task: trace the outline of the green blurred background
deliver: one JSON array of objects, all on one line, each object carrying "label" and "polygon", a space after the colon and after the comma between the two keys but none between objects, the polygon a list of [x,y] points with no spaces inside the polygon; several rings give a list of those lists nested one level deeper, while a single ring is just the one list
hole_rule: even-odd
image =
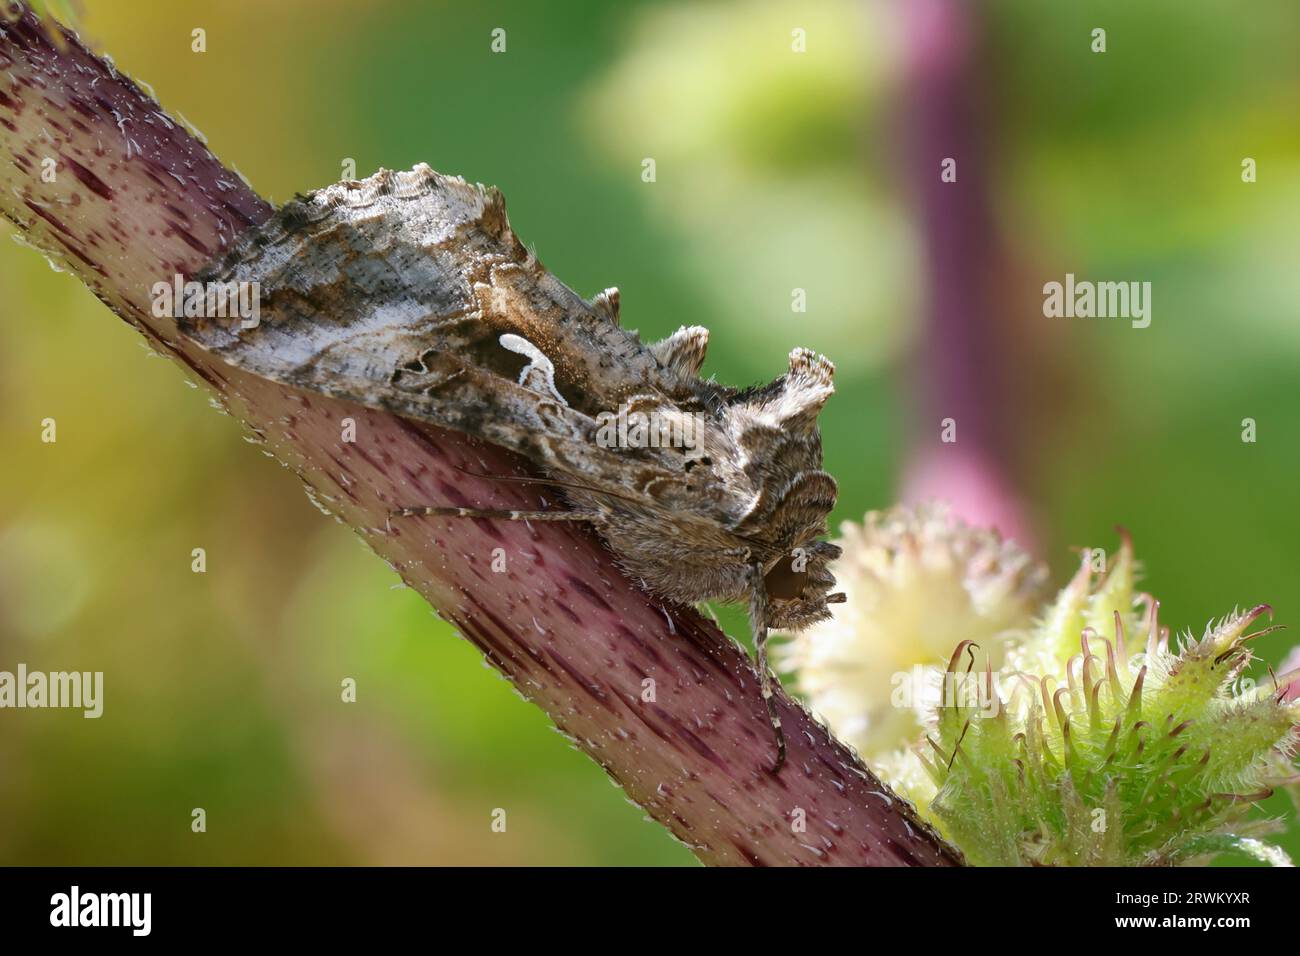
[{"label": "green blurred background", "polygon": [[[976,314],[987,349],[968,363],[998,402],[934,412],[934,352],[945,340],[925,328],[932,282],[919,196],[938,178],[939,156],[908,154],[916,116],[917,5],[839,2],[597,3],[85,0],[76,16],[84,35],[206,135],[214,152],[274,201],[339,179],[348,157],[361,175],[420,162],[503,188],[515,228],[559,277],[585,295],[619,285],[625,324],[655,338],[691,322],[714,330],[706,371],[737,385],[774,377],[794,344],[824,351],[837,362],[837,393],[822,417],[828,467],[842,487],[836,523],[907,496],[911,464],[938,450],[939,413],[982,420],[991,483],[1012,531],[1033,543],[1061,581],[1076,561],[1070,546],[1113,546],[1117,522],[1131,529],[1166,624],[1195,630],[1239,604],[1272,603],[1279,623],[1298,623],[1300,287],[1300,8],[1291,0],[1262,0],[1244,7],[1214,2],[966,3],[977,52],[968,76],[977,122],[965,135],[958,185],[986,196],[993,266]],[[0,711],[0,863],[209,863],[690,864],[693,860],[566,743],[345,529],[320,517],[295,478],[245,443],[238,427],[73,280],[9,241],[0,246],[0,669],[105,671],[105,715],[96,722],[69,711]],[[1152,281],[1153,325],[1043,318],[1041,285],[1070,271],[1082,278]],[[1265,637],[1257,650],[1275,664],[1296,638],[1294,631]],[[207,809],[208,833],[190,833],[190,808]],[[358,702],[340,703],[341,678],[358,680]],[[490,832],[494,807],[509,809],[508,833]],[[207,548],[207,574],[190,573],[193,547]],[[38,441],[45,417],[58,420],[57,444]],[[1108,52],[1091,53],[1089,32],[1106,28]],[[207,53],[190,52],[193,28],[207,30]],[[1258,161],[1258,183],[1241,182],[1245,156]],[[807,312],[791,312],[792,289],[806,289]],[[495,27],[506,29],[506,53],[488,48]],[[1257,420],[1258,441],[1240,440],[1245,417]],[[794,28],[806,30],[807,53],[791,51]],[[642,181],[644,158],[656,159],[656,182]],[[1281,796],[1267,809],[1295,817]]]}]

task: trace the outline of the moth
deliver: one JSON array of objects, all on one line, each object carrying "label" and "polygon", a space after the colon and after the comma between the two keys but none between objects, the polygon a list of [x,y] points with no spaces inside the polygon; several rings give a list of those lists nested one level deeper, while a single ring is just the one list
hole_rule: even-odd
[{"label": "moth", "polygon": [[737,389],[699,378],[710,333],[692,325],[650,345],[620,325],[618,290],[609,288],[588,302],[551,275],[510,229],[501,192],[437,173],[422,163],[409,172],[381,171],[367,180],[341,182],[295,199],[193,277],[204,284],[258,283],[263,295],[257,327],[205,316],[178,319],[183,334],[229,363],[275,381],[467,433],[526,456],[563,495],[567,509],[505,511],[416,503],[396,509],[394,515],[586,522],[598,529],[624,571],[654,594],[685,605],[710,600],[747,604],[765,701],[776,739],[775,772],[785,761],[785,749],[766,652],[769,627],[799,629],[829,616],[828,604],[844,601],[827,566],[840,550],[822,539],[838,488],[824,469],[817,415],[833,391],[831,362],[803,348],[791,351],[787,372],[766,386]]}]

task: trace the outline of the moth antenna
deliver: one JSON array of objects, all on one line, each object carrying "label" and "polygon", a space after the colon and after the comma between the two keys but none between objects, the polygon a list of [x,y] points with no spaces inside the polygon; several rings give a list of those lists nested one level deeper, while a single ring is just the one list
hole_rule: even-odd
[{"label": "moth antenna", "polygon": [[780,771],[786,761],[786,742],[780,718],[776,707],[774,683],[768,660],[767,646],[768,634],[767,611],[767,596],[762,565],[754,565],[751,572],[750,605],[751,630],[755,647],[762,695],[774,733],[777,750],[776,760],[769,772],[775,775]]},{"label": "moth antenna", "polygon": [[629,496],[601,488],[574,482],[569,482],[549,477],[513,476],[499,476],[476,472],[453,464],[452,468],[470,476],[490,481],[495,481],[519,483],[541,483],[574,490],[579,490],[636,503],[637,500]]},{"label": "moth antenna", "polygon": [[507,520],[528,522],[532,521],[545,522],[583,522],[599,524],[602,517],[597,513],[581,511],[549,511],[527,510],[486,509],[452,506],[402,506],[390,512],[390,517],[451,517]]}]

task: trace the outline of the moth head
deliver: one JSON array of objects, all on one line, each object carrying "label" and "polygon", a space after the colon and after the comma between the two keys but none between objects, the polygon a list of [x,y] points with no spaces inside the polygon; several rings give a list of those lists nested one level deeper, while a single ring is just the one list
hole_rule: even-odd
[{"label": "moth head", "polygon": [[840,556],[841,548],[826,541],[814,541],[782,556],[764,572],[763,583],[766,591],[768,623],[770,627],[798,630],[830,617],[829,604],[844,602],[843,593],[830,593],[836,582],[829,569],[829,564]]},{"label": "moth head", "polygon": [[843,600],[843,596],[830,593],[836,582],[827,565],[840,554],[837,546],[819,540],[826,532],[826,520],[836,501],[837,488],[834,479],[822,469],[822,453],[817,417],[833,390],[833,366],[829,359],[799,347],[790,353],[787,373],[764,388],[738,395],[731,414],[735,429],[759,491],[737,528],[742,534],[761,539],[776,554],[762,566],[769,626],[796,630],[831,616],[828,605]]}]

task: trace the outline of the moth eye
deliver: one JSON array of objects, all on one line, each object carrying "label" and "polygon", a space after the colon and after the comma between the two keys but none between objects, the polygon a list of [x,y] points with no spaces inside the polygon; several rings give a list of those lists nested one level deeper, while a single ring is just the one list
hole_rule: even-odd
[{"label": "moth eye", "polygon": [[807,577],[806,571],[795,571],[793,567],[793,556],[787,556],[779,561],[764,577],[764,585],[769,597],[788,600],[800,598],[803,593]]}]

